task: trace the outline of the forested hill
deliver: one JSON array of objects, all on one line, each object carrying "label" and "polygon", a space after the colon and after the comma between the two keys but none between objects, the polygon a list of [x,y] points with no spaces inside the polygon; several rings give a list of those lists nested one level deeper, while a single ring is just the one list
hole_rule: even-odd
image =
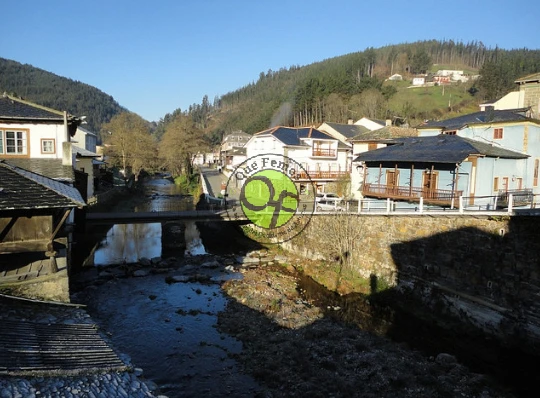
[{"label": "forested hill", "polygon": [[[251,133],[257,132],[276,124],[289,125],[317,124],[323,121],[344,122],[349,118],[357,119],[363,116],[409,121],[411,125],[422,120],[445,117],[457,113],[476,110],[479,102],[498,98],[515,89],[514,81],[520,77],[540,71],[540,50],[488,48],[480,42],[464,43],[460,42],[431,40],[368,49],[304,66],[293,66],[275,71],[260,72],[258,80],[216,99],[213,105],[212,119],[214,127],[222,132],[238,129]],[[414,74],[434,73],[440,69],[462,70],[470,76],[481,74],[482,78],[443,90],[441,95],[441,86],[418,90],[406,90]],[[401,74],[406,82],[397,83],[384,81],[394,73]]]},{"label": "forested hill", "polygon": [[0,58],[0,96],[3,92],[23,98],[29,101],[61,111],[67,110],[71,114],[78,116],[87,116],[87,128],[94,132],[98,133],[102,124],[108,122],[115,115],[126,110],[122,107],[109,95],[90,85],[54,74],[35,67],[10,60]]}]

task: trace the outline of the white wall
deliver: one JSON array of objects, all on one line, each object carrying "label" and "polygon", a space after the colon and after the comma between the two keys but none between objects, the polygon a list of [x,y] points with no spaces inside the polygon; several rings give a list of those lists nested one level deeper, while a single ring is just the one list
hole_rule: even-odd
[{"label": "white wall", "polygon": [[[66,142],[64,124],[34,124],[12,123],[13,124],[0,123],[0,129],[5,130],[20,130],[27,131],[27,139],[28,157],[37,158],[62,159],[62,144],[65,140]],[[41,139],[54,139],[55,143],[55,154],[41,154]],[[8,159],[10,155],[3,155],[1,155]]]}]

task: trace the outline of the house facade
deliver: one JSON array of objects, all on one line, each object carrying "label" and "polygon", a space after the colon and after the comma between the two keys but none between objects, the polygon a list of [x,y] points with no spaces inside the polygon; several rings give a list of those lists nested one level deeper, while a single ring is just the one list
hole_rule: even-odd
[{"label": "house facade", "polygon": [[[370,132],[367,128],[348,140],[352,147],[353,159],[362,153],[386,147],[393,139],[403,137],[410,137],[417,136],[417,131],[413,128],[405,128],[394,126],[386,126]],[[362,193],[364,178],[363,168],[357,162],[352,168],[351,173],[351,193],[353,198],[358,200],[364,198]]]},{"label": "house facade", "polygon": [[220,164],[225,167],[229,166],[229,168],[232,167],[233,152],[237,149],[244,147],[251,137],[252,136],[240,130],[238,130],[228,134],[223,137],[220,148]]},{"label": "house facade", "polygon": [[531,118],[530,109],[523,109],[501,110],[486,110],[442,121],[433,121],[418,127],[419,136],[423,137],[439,135],[455,135],[490,145],[495,148],[505,149],[523,154],[528,156],[516,171],[516,167],[498,168],[495,174],[487,174],[482,176],[488,185],[492,186],[491,195],[504,192],[514,192],[527,189],[536,194],[540,194],[539,176],[540,166],[540,120]]},{"label": "house facade", "polygon": [[438,135],[397,139],[386,147],[360,154],[354,161],[362,165],[364,176],[362,192],[365,197],[397,200],[418,203],[422,197],[425,204],[447,207],[457,207],[459,197],[463,197],[466,206],[475,206],[487,208],[505,204],[508,198],[498,195],[503,180],[496,177],[509,172],[521,179],[525,174],[529,156],[525,154],[478,141],[453,135]]},{"label": "house facade", "polygon": [[348,178],[351,169],[350,154],[350,146],[343,143],[337,139],[317,129],[307,128],[275,127],[253,135],[245,146],[247,158],[267,153],[289,157],[302,166],[301,170],[296,170],[295,178],[301,192],[309,188],[309,182],[313,182],[318,192],[327,192],[331,190],[336,190],[336,184],[339,180]]},{"label": "house facade", "polygon": [[506,110],[524,108],[530,108],[532,118],[540,119],[540,73],[535,73],[516,80],[515,82],[518,87],[518,91],[514,91],[495,101],[484,103],[480,105],[480,110],[485,111],[489,109],[500,110]]},{"label": "house facade", "polygon": [[0,99],[0,158],[12,162],[21,168],[34,171],[50,178],[70,182],[79,188],[86,198],[93,197],[98,166],[93,160],[98,157],[96,153],[97,137],[94,133],[80,127],[83,120],[70,114],[39,105],[12,96],[4,95]]}]

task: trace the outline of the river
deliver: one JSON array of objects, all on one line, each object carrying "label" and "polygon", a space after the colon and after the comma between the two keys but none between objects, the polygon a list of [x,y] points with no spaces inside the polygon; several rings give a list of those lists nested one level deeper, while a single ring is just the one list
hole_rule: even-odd
[{"label": "river", "polygon": [[[181,230],[184,241],[163,249],[163,242],[176,242],[164,237],[172,231],[157,224],[114,225],[107,233],[94,254],[94,269],[98,270],[97,276],[75,292],[73,300],[87,304],[89,313],[105,332],[119,351],[130,356],[133,364],[144,369],[144,376],[157,384],[162,393],[170,397],[229,396],[251,397],[268,390],[243,369],[247,362],[238,362],[246,344],[245,331],[227,332],[217,326],[229,299],[219,285],[226,280],[242,278],[239,265],[231,266],[237,253],[260,248],[255,244],[249,248],[227,225],[204,224],[172,225]],[[497,377],[511,371],[521,359],[513,358],[508,364],[498,363],[505,356],[496,351],[489,362],[466,354],[469,347],[461,340],[463,336],[442,333],[436,327],[393,313],[397,327],[393,328],[390,337],[418,350],[424,351],[427,356],[443,352],[451,353],[469,364],[477,372],[490,372]],[[317,307],[323,309],[326,318],[333,319],[336,326],[344,322],[374,332],[387,320],[385,314],[374,311],[363,297],[342,297],[330,292],[306,277],[294,274],[299,293],[292,305],[300,301],[307,303],[305,308]],[[188,210],[193,204],[191,198],[183,196],[167,179],[153,179],[146,184],[145,193],[148,201],[137,209],[144,211],[161,209],[179,201]],[[126,266],[143,258],[161,260],[159,267],[142,272],[139,277],[126,277]],[[269,283],[277,276],[276,271],[264,271],[259,275]],[[510,380],[504,380],[505,385],[523,384],[523,380],[510,375]],[[497,346],[488,342],[481,351],[498,350]],[[244,322],[258,322],[253,316],[248,314]],[[366,313],[371,313],[371,319],[366,323]],[[252,296],[248,291],[241,301]],[[529,390],[521,385],[521,392]],[[336,396],[340,395],[336,386]]]}]

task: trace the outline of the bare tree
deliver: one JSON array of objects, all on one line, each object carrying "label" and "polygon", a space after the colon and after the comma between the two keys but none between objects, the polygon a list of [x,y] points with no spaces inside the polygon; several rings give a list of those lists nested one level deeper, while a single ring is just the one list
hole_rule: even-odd
[{"label": "bare tree", "polygon": [[197,153],[209,150],[208,145],[203,138],[203,132],[199,129],[188,115],[178,114],[167,127],[159,146],[159,155],[167,169],[176,175],[184,174],[190,177],[193,173],[193,163]]},{"label": "bare tree", "polygon": [[119,166],[123,171],[124,176],[127,177],[130,169],[133,174],[136,182],[142,170],[146,168],[151,168],[155,166],[156,150],[156,145],[150,133],[150,130],[147,122],[135,113],[125,112],[113,117],[110,122],[103,126],[104,155],[111,160],[113,165]]}]

